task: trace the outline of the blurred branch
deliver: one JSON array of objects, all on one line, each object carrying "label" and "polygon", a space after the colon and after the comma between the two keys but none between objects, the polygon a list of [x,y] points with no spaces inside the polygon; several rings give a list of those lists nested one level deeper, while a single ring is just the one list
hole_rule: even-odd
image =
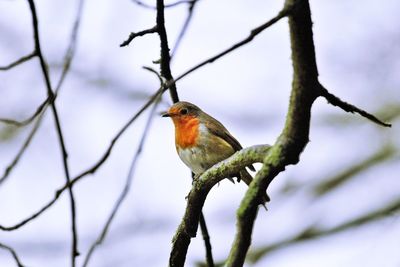
[{"label": "blurred branch", "polygon": [[0,230],[7,231],[12,231],[18,229],[31,221],[39,216],[52,206],[58,199],[64,191],[73,186],[79,181],[83,178],[90,174],[95,173],[106,161],[110,155],[116,143],[122,135],[129,127],[160,95],[168,89],[164,87],[158,89],[156,93],[134,114],[123,126],[117,133],[110,143],[106,150],[100,158],[94,165],[82,172],[78,175],[65,184],[60,188],[56,192],[54,197],[46,204],[37,211],[23,220],[11,226],[6,226],[0,225]]},{"label": "blurred branch", "polygon": [[13,125],[19,127],[25,126],[31,123],[46,107],[48,103],[49,99],[50,98],[46,98],[44,102],[43,102],[39,105],[34,113],[26,119],[19,121],[14,120],[5,118],[0,118],[0,122]]},{"label": "blurred branch", "polygon": [[24,142],[22,146],[14,158],[9,164],[4,171],[3,175],[0,178],[0,186],[5,182],[14,168],[18,163],[21,158],[28,147],[33,138],[37,131],[40,125],[42,117],[45,113],[41,113],[32,129],[27,138]]},{"label": "blurred branch", "polygon": [[37,52],[35,51],[34,51],[29,54],[25,56],[24,56],[17,60],[5,66],[0,66],[0,71],[10,70],[10,69],[27,61],[37,56]]},{"label": "blurred branch", "polygon": [[140,37],[145,35],[153,33],[157,33],[158,30],[156,25],[154,27],[144,30],[141,31],[136,33],[135,32],[131,32],[127,40],[123,41],[120,45],[120,47],[128,46],[136,37]]},{"label": "blurred branch", "polygon": [[[199,0],[181,0],[174,3],[164,5],[165,8],[169,8],[177,6],[183,4],[187,4],[192,5],[194,1],[195,2]],[[156,10],[158,8],[155,6],[153,6],[145,3],[139,0],[132,0],[133,3],[137,4],[137,5],[145,8],[152,9]]]},{"label": "blurred branch", "polygon": [[[38,19],[37,20],[36,8],[33,0],[28,0],[29,6],[31,11],[34,36],[35,50],[39,59],[42,72],[45,81],[49,102],[49,104],[53,114],[55,126],[56,131],[58,136],[60,148],[62,153],[62,158],[64,170],[66,181],[69,184],[71,180],[69,171],[68,162],[68,155],[64,139],[60,121],[57,109],[55,103],[55,95],[52,88],[48,72],[48,68],[41,50],[41,46],[39,38]],[[68,188],[70,202],[71,214],[71,232],[72,236],[71,255],[71,261],[72,267],[76,267],[76,258],[79,254],[78,249],[78,236],[76,224],[76,213],[75,200],[71,185]]]},{"label": "blurred branch", "polygon": [[249,253],[248,260],[252,262],[256,262],[267,255],[267,254],[285,247],[291,245],[302,242],[330,235],[364,225],[365,224],[370,223],[379,219],[387,217],[392,216],[394,212],[398,212],[400,209],[400,197],[391,202],[387,206],[372,212],[366,214],[358,218],[349,221],[332,228],[328,229],[322,229],[314,227],[313,226],[306,229],[297,235],[289,239],[270,245],[255,250]]},{"label": "blurred branch", "polygon": [[396,151],[393,146],[387,145],[369,157],[360,162],[355,164],[349,168],[333,177],[325,180],[319,184],[315,185],[313,189],[316,195],[320,196],[325,194],[336,188],[344,183],[348,180],[353,177],[359,173],[364,171],[386,160],[395,154]]},{"label": "blurred branch", "polygon": [[[182,28],[175,43],[174,47],[171,54],[171,61],[179,47],[180,44],[187,30],[193,15],[193,13],[195,6],[198,2],[200,0],[193,0],[191,1],[183,1],[185,3],[189,4],[188,5],[188,11],[187,16],[184,23]],[[180,2],[182,3],[182,1],[181,0]]]},{"label": "blurred branch", "polygon": [[266,155],[270,149],[270,145],[257,145],[240,150],[227,159],[215,165],[202,174],[199,178],[195,180],[188,196],[186,210],[183,218],[178,228],[174,237],[169,262],[169,266],[184,266],[187,251],[191,238],[196,236],[201,211],[207,196],[212,187],[225,178],[235,173],[244,167],[257,162],[262,162]]},{"label": "blurred branch", "polygon": [[[0,179],[0,186],[9,175],[13,169],[17,164],[31,142],[37,131],[41,123],[41,121],[48,106],[50,98],[48,96],[45,101],[39,106],[34,114],[27,119],[21,122],[9,120],[7,122],[18,126],[23,126],[27,125],[33,121],[38,116],[37,120],[30,133],[17,154],[11,162],[6,168],[3,175]],[[78,6],[77,14],[74,22],[72,30],[69,44],[63,60],[63,67],[61,75],[56,87],[54,98],[57,98],[58,93],[64,81],[66,76],[70,69],[70,67],[76,48],[77,36],[80,24],[84,1],[80,0]]]},{"label": "blurred branch", "polygon": [[129,192],[133,178],[134,171],[138,160],[140,156],[153,119],[157,107],[160,100],[161,96],[155,102],[151,110],[146,124],[139,144],[132,161],[126,180],[125,185],[106,222],[99,236],[96,240],[90,247],[87,255],[84,260],[83,267],[88,266],[89,261],[92,255],[97,247],[102,244],[108,232],[110,226],[119,209]]},{"label": "blurred branch", "polygon": [[382,126],[387,127],[391,127],[391,124],[383,122],[377,118],[373,115],[351,104],[345,102],[336,96],[330,93],[329,92],[324,86],[320,85],[320,93],[322,97],[326,98],[328,102],[334,106],[337,106],[344,110],[344,111],[352,113],[357,113],[366,118]]},{"label": "blurred branch", "polygon": [[1,248],[10,252],[14,259],[18,267],[24,267],[24,266],[21,262],[15,250],[9,246],[6,245],[2,243],[0,243],[0,248]]},{"label": "blurred branch", "polygon": [[307,144],[309,140],[309,134],[311,114],[311,107],[316,98],[321,95],[328,98],[330,102],[340,106],[346,110],[355,111],[375,122],[379,121],[371,115],[349,104],[342,102],[336,97],[321,89],[321,86],[318,80],[318,71],[316,61],[310,8],[308,0],[285,0],[285,9],[291,7],[292,10],[289,15],[289,25],[292,57],[293,69],[293,80],[288,112],[284,129],[276,142],[265,159],[262,167],[250,185],[245,195],[237,212],[237,228],[236,235],[227,262],[226,266],[242,266],[244,262],[251,240],[252,231],[255,219],[258,211],[257,206],[261,193],[265,191],[274,178],[289,165],[298,163],[300,155]]}]

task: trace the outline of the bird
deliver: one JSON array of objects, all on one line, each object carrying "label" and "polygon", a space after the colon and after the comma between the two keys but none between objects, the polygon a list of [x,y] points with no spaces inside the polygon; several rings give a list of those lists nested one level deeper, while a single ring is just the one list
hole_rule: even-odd
[{"label": "bird", "polygon": [[[183,101],[179,101],[172,105],[168,110],[162,114],[162,117],[170,117],[175,127],[175,144],[176,150],[180,158],[187,167],[194,173],[195,177],[198,177],[212,166],[226,159],[238,151],[242,149],[241,145],[225,127],[225,126],[216,119],[206,113],[197,106],[189,102]],[[243,180],[248,186],[254,178],[247,172],[245,167],[232,177],[236,177],[238,181]],[[266,192],[263,196],[262,205],[270,200]],[[254,166],[247,166],[250,170],[255,171]],[[227,177],[233,182],[235,181],[231,177]]]}]

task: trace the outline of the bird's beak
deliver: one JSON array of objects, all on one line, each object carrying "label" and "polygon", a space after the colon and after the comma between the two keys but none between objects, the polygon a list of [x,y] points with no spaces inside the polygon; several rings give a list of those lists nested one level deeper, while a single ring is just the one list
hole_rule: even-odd
[{"label": "bird's beak", "polygon": [[163,117],[171,117],[171,116],[168,112],[164,112],[160,115]]}]

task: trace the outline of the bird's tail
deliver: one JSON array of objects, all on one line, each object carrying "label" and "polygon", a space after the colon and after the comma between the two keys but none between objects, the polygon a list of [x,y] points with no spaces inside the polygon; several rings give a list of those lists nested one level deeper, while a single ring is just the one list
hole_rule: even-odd
[{"label": "bird's tail", "polygon": [[[242,180],[248,185],[252,182],[253,178],[247,171],[247,170],[244,169],[240,171],[239,176],[238,178]],[[266,209],[265,204],[265,203],[270,201],[270,199],[267,193],[265,191],[265,194],[263,196],[263,203],[261,203]]]}]

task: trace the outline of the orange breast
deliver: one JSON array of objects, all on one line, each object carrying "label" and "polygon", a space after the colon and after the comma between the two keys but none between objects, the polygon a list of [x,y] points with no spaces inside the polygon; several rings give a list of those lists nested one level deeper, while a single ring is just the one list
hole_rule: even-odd
[{"label": "orange breast", "polygon": [[185,116],[183,117],[179,117],[173,118],[174,126],[175,124],[175,139],[176,145],[183,149],[192,147],[196,145],[197,140],[199,133],[199,119],[193,116]]}]

